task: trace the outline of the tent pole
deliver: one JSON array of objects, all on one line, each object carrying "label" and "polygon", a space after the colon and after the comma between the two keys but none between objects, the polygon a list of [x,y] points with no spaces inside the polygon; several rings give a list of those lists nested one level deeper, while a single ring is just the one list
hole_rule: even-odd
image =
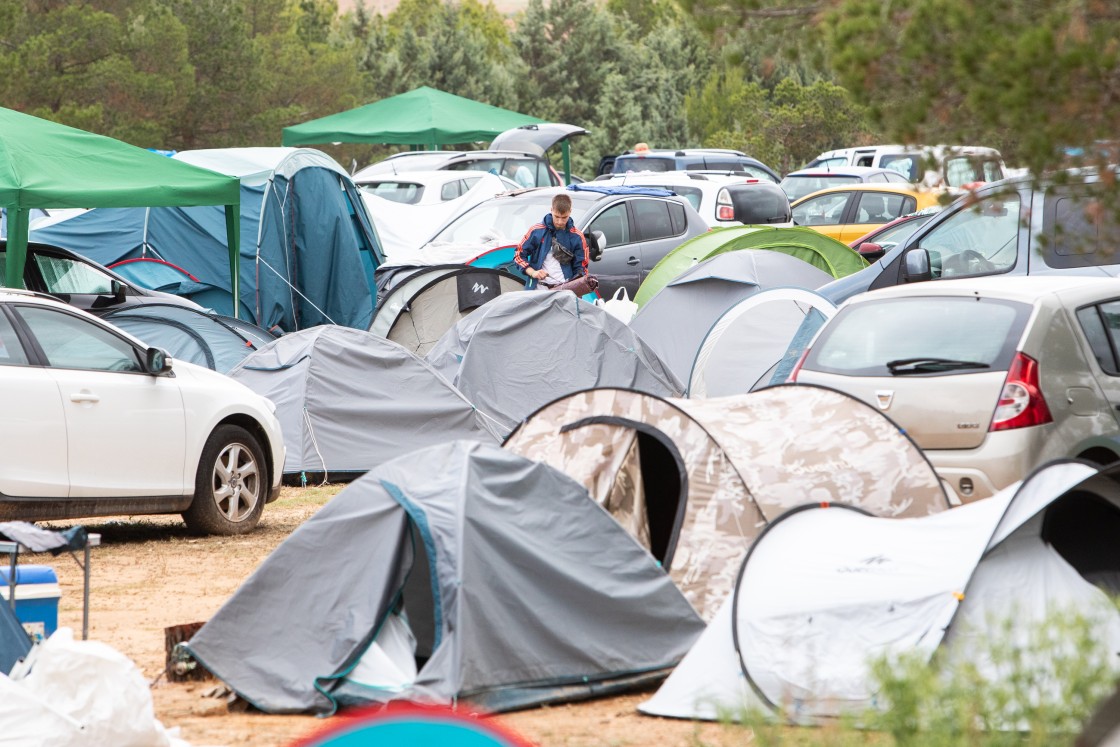
[{"label": "tent pole", "polygon": [[240,256],[239,239],[240,207],[239,203],[225,205],[225,214],[231,276],[231,290],[233,301],[233,318],[239,318],[240,303],[239,284],[239,260]]},{"label": "tent pole", "polygon": [[565,183],[570,185],[571,181],[570,156],[569,141],[565,139],[561,142],[562,148],[562,155],[564,174]]},{"label": "tent pole", "polygon": [[29,227],[29,212],[27,208],[15,207],[8,207],[8,234],[6,256],[4,286],[11,288],[24,288],[23,271],[25,266]]}]

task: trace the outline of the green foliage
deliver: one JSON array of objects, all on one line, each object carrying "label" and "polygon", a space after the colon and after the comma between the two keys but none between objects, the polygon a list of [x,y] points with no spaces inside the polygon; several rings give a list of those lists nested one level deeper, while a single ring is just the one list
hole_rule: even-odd
[{"label": "green foliage", "polygon": [[833,67],[841,83],[870,108],[875,120],[895,139],[911,142],[949,142],[994,145],[1014,162],[1021,162],[1037,173],[1061,164],[1063,146],[1089,145],[1098,139],[1113,139],[1120,106],[1120,18],[1109,4],[1074,0],[994,0],[978,3],[957,0],[842,0],[823,22]]}]

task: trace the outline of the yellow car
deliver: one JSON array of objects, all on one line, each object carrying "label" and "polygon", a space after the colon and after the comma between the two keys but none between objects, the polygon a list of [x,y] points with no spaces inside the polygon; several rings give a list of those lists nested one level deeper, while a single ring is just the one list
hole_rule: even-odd
[{"label": "yellow car", "polygon": [[877,226],[924,208],[939,204],[941,192],[894,184],[855,184],[847,186],[827,188],[802,197],[791,204],[794,225],[808,227],[845,243],[861,237]]}]

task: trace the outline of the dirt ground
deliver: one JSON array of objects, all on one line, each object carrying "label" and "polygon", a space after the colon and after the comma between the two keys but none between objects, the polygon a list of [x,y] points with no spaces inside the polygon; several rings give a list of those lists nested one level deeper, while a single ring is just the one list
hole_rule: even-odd
[{"label": "dirt ground", "polygon": [[[106,642],[132,659],[152,685],[156,716],[167,728],[180,727],[180,736],[195,747],[223,746],[280,747],[331,725],[337,719],[231,712],[224,698],[213,696],[217,681],[174,683],[162,676],[165,666],[164,628],[207,620],[277,545],[342,487],[330,486],[285,489],[280,500],[266,507],[260,527],[248,536],[228,538],[191,536],[177,517],[118,517],[77,522],[101,536],[101,546],[92,550],[89,638]],[[752,732],[743,728],[642,716],[635,706],[650,695],[645,692],[581,703],[546,707],[493,717],[504,727],[543,747],[624,747],[628,745],[684,745],[714,747],[752,743]],[[58,623],[82,634],[82,571],[70,555],[24,554],[19,562],[50,565],[58,574],[62,591]],[[45,526],[64,527],[70,522],[56,522]]]}]

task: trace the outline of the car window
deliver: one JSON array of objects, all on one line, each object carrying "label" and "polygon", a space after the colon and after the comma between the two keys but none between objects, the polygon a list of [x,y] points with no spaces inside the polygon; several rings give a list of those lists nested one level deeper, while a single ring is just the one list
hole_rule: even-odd
[{"label": "car window", "polygon": [[796,176],[792,175],[787,177],[781,182],[781,186],[791,202],[795,201],[814,192],[827,188],[860,183],[860,178],[856,176],[824,175],[814,175]]},{"label": "car window", "polygon": [[458,171],[468,170],[475,171],[485,171],[494,174],[501,174],[502,170],[504,159],[498,158],[480,158],[463,161],[458,161],[447,166],[447,170]]},{"label": "car window", "polygon": [[974,205],[963,208],[939,224],[920,240],[920,246],[928,251],[933,278],[967,277],[1008,271],[1016,264],[1020,225],[1020,200],[1017,193],[1001,193],[987,196]]},{"label": "car window", "polygon": [[850,194],[846,192],[831,193],[807,199],[792,209],[792,219],[799,226],[837,225],[843,216]]},{"label": "car window", "polygon": [[675,185],[647,185],[643,184],[642,186],[654,186],[672,191],[678,195],[684,198],[691,204],[694,209],[699,210],[701,203],[703,194],[701,189],[696,187]]},{"label": "car window", "polygon": [[869,239],[882,247],[884,251],[888,251],[914,233],[919,227],[927,222],[933,216],[921,216],[884,229]]},{"label": "car window", "polygon": [[921,164],[921,157],[917,155],[894,154],[896,155],[885,155],[880,160],[880,166],[890,170],[902,176],[904,181],[915,182],[919,180]]},{"label": "car window", "polygon": [[602,231],[608,248],[614,247],[631,242],[629,227],[625,204],[619,203],[605,210],[592,221],[587,232]]},{"label": "car window", "polygon": [[461,179],[445,183],[441,188],[441,201],[447,201],[455,199],[463,195],[469,188],[465,183],[466,180]]},{"label": "car window", "polygon": [[7,316],[0,312],[0,365],[27,365],[29,361],[10,321]]},{"label": "car window", "polygon": [[910,359],[939,358],[986,364],[987,368],[945,370],[921,375],[957,374],[1007,369],[1030,314],[1031,306],[1023,303],[984,298],[949,296],[925,296],[882,300],[847,306],[825,325],[803,364],[809,369],[854,376],[892,376],[888,363]]},{"label": "car window", "polygon": [[860,193],[856,216],[854,222],[862,224],[882,224],[913,211],[917,202],[912,198],[904,195],[869,192]]},{"label": "car window", "polygon": [[1112,376],[1120,376],[1120,364],[1117,357],[1117,347],[1120,343],[1120,302],[1113,302],[1082,308],[1077,311],[1077,318],[1096,359],[1103,372]]},{"label": "car window", "polygon": [[647,171],[663,172],[676,170],[674,158],[642,157],[625,157],[621,156],[615,159],[614,173],[621,173]]},{"label": "car window", "polygon": [[885,181],[889,183],[910,183],[910,180],[903,174],[892,172],[888,172],[885,175]]},{"label": "car window", "polygon": [[407,204],[415,204],[419,202],[424,192],[424,187],[418,183],[398,182],[380,182],[382,183],[362,185],[361,189],[365,192],[391,201]]},{"label": "car window", "polygon": [[[470,244],[490,241],[496,239],[505,244],[518,243],[532,225],[538,224],[550,210],[552,194],[532,195],[512,200],[505,198],[491,199],[477,205],[445,226],[432,240],[441,242]],[[585,205],[573,204],[573,218],[579,226],[586,211]]]},{"label": "car window", "polygon": [[45,291],[52,294],[109,294],[113,292],[111,277],[91,266],[68,258],[33,253],[32,258],[43,280]]},{"label": "car window", "polygon": [[667,203],[672,224],[672,235],[678,235],[684,233],[687,228],[687,219],[684,206],[676,202]]},{"label": "car window", "polygon": [[18,305],[15,310],[28,327],[46,356],[49,366],[56,368],[130,372],[138,372],[142,370],[137,352],[132,345],[96,324],[68,313],[52,308]]},{"label": "car window", "polygon": [[1075,189],[1067,187],[1057,188],[1045,196],[1042,236],[1040,242],[1046,263],[1052,267],[1063,268],[1118,264],[1120,260],[1117,249],[1120,244],[1120,223],[1108,203],[1109,197],[1096,194],[1090,185],[1080,185]]},{"label": "car window", "polygon": [[675,236],[667,202],[658,200],[637,199],[632,201],[631,205],[634,212],[634,218],[640,240],[648,241]]}]

